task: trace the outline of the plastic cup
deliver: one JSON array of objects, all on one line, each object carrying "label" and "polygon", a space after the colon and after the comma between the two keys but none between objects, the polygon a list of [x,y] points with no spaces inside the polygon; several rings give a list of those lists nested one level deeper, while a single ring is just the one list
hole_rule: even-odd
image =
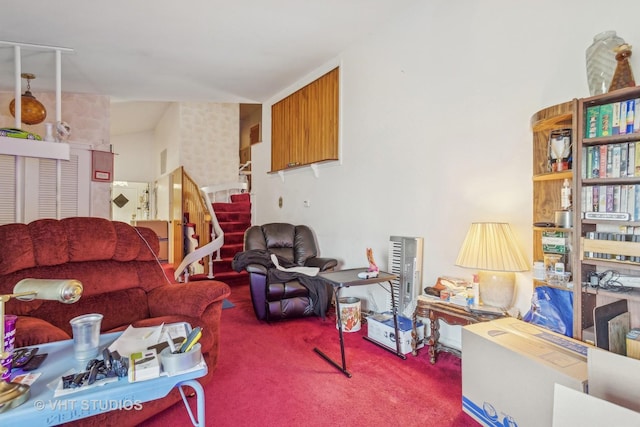
[{"label": "plastic cup", "polygon": [[6,371],[2,373],[2,380],[9,381],[11,373],[11,366],[13,358],[13,352],[15,341],[16,327],[17,315],[4,315],[4,329],[5,333],[4,342],[4,351],[8,353],[8,357],[1,362],[3,368],[6,368]]},{"label": "plastic cup", "polygon": [[99,344],[101,321],[104,315],[96,313],[91,314],[87,314],[76,317],[70,320],[73,334],[73,341],[75,358],[79,361],[87,361],[91,359],[96,358],[99,352]]}]

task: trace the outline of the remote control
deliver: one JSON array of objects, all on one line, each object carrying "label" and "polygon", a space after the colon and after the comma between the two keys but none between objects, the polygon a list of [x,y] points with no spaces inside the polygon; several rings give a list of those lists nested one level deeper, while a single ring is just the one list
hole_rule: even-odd
[{"label": "remote control", "polygon": [[37,369],[42,363],[47,356],[47,352],[42,354],[37,354],[31,357],[29,361],[24,365],[22,366],[22,370],[25,371],[29,371]]},{"label": "remote control", "polygon": [[32,348],[19,348],[14,351],[12,364],[12,368],[20,368],[24,366],[38,351],[37,346]]}]

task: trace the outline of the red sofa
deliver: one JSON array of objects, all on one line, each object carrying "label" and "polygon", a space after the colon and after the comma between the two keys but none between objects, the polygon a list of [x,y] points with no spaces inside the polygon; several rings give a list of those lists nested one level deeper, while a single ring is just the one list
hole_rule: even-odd
[{"label": "red sofa", "polygon": [[[71,339],[72,334],[69,320],[78,315],[89,313],[103,313],[102,332],[123,331],[128,325],[145,326],[184,321],[203,328],[203,335],[200,341],[204,357],[208,365],[208,374],[199,380],[204,384],[209,382],[216,366],[219,349],[219,326],[223,299],[231,294],[228,285],[214,280],[200,281],[178,284],[167,278],[155,255],[159,249],[158,238],[152,230],[95,217],[74,217],[60,220],[42,219],[26,224],[9,224],[0,226],[0,294],[12,293],[14,285],[24,278],[76,279],[82,282],[84,290],[81,299],[73,304],[39,300],[25,302],[13,299],[6,304],[6,313],[18,315],[16,330],[16,347],[29,346],[52,341]],[[181,400],[179,393],[175,390],[165,398],[145,403],[140,411],[114,411],[77,421],[76,425],[125,426],[135,425]]]}]

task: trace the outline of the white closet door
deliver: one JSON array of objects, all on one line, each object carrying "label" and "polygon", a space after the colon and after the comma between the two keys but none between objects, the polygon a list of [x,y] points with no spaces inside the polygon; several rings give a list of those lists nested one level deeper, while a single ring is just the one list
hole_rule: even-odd
[{"label": "white closet door", "polygon": [[25,217],[23,222],[27,223],[40,218],[63,218],[77,216],[88,216],[90,209],[90,181],[91,151],[71,148],[70,161],[60,160],[27,158],[25,162]]},{"label": "white closet door", "polygon": [[15,222],[16,208],[16,172],[15,157],[8,155],[0,155],[0,224],[12,223]]}]

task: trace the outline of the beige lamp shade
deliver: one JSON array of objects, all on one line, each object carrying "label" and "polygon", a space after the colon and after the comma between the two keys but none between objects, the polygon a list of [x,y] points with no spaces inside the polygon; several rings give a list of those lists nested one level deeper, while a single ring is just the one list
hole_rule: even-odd
[{"label": "beige lamp shade", "polygon": [[482,304],[508,309],[512,306],[515,293],[515,277],[514,272],[529,271],[529,265],[518,246],[514,235],[508,223],[488,223],[473,223],[470,228],[460,250],[455,264],[462,267],[480,270],[479,279],[479,291]]}]

